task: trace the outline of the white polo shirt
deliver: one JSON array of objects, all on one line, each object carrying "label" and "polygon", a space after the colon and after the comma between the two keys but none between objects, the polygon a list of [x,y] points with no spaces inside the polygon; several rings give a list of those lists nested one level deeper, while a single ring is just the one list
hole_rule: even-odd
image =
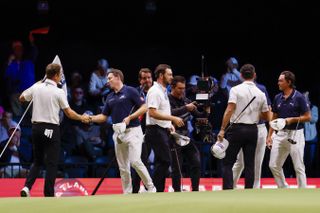
[{"label": "white polo shirt", "polygon": [[[154,108],[161,113],[167,115],[171,115],[171,111],[170,104],[166,89],[156,82],[154,82],[153,86],[149,89],[147,95],[146,100],[147,108]],[[158,125],[164,128],[170,128],[171,126],[171,121],[165,120],[161,120],[155,119],[151,117],[150,118],[149,111],[147,112],[146,121],[146,125]]]},{"label": "white polo shirt", "polygon": [[[264,93],[256,86],[254,82],[250,81],[246,81],[236,86],[232,87],[229,94],[229,98],[228,103],[235,103],[236,107],[235,111],[231,117],[230,122],[249,124],[257,124],[259,121],[259,117],[261,112],[265,112],[269,111],[266,97]],[[235,119],[241,112],[244,108],[251,100],[255,96],[257,97],[253,101],[242,114],[237,121]]]},{"label": "white polo shirt", "polygon": [[59,125],[59,113],[60,109],[65,109],[69,107],[66,95],[63,90],[58,88],[56,83],[53,80],[47,79],[42,83],[37,83],[32,86],[23,92],[23,96],[25,100],[29,101],[33,100],[33,104],[32,123],[37,122],[42,122],[55,124]]}]

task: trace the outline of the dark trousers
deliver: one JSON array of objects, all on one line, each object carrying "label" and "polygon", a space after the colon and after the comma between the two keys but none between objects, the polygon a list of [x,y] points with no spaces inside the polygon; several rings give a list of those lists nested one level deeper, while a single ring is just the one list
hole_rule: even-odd
[{"label": "dark trousers", "polygon": [[[147,168],[150,174],[149,164],[148,159],[151,152],[151,146],[145,141],[142,145],[141,159],[143,163]],[[132,181],[133,193],[137,193],[139,192],[141,179],[140,177],[135,170],[132,170]]]},{"label": "dark trousers", "polygon": [[172,185],[175,192],[180,192],[181,190],[181,178],[180,171],[182,174],[183,163],[183,159],[186,159],[188,165],[192,186],[192,191],[199,191],[200,172],[201,170],[200,158],[200,154],[199,151],[195,145],[191,142],[187,145],[182,147],[176,144],[174,140],[174,139],[171,140],[172,146],[171,150],[172,160],[172,166],[171,164],[172,170]]},{"label": "dark trousers", "polygon": [[316,157],[317,153],[317,147],[318,140],[317,136],[314,140],[305,142],[304,159],[305,166],[306,172],[307,177],[315,177],[316,175],[315,171],[317,170],[315,166]]},{"label": "dark trousers", "polygon": [[27,187],[31,190],[32,187],[36,179],[39,175],[41,167],[46,166],[46,172],[44,188],[44,196],[49,197],[54,197],[54,187],[57,171],[57,166],[59,158],[60,146],[60,129],[58,125],[43,123],[33,124],[32,129],[33,156],[33,162],[31,166],[30,172],[26,180],[25,185]]},{"label": "dark trousers", "polygon": [[168,171],[169,167],[171,164],[171,158],[170,147],[169,134],[168,130],[159,126],[156,125],[146,126],[146,132],[145,137],[146,143],[150,144],[152,149],[153,149],[155,156],[155,161],[154,159],[155,166],[154,173],[152,178],[155,186],[157,190],[157,192],[163,192],[165,188],[165,182],[166,178],[168,175]]},{"label": "dark trousers", "polygon": [[257,143],[257,137],[258,131],[256,125],[242,124],[233,124],[233,125],[226,134],[226,138],[229,142],[229,146],[226,151],[226,156],[223,160],[223,189],[233,189],[233,175],[232,168],[235,162],[236,162],[237,156],[241,148],[242,148],[244,156],[244,162],[245,184],[245,188],[253,188],[254,180],[255,151]]}]

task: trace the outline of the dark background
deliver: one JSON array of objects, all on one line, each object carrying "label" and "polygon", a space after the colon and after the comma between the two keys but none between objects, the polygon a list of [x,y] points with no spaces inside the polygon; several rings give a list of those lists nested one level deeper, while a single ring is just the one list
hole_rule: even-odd
[{"label": "dark background", "polygon": [[319,84],[315,77],[318,71],[319,45],[319,7],[315,2],[282,0],[274,1],[239,1],[234,0],[214,1],[205,1],[199,0],[182,1],[154,0],[157,10],[146,10],[149,0],[113,1],[94,0],[88,1],[48,1],[49,7],[47,11],[42,12],[38,10],[39,0],[18,1],[12,0],[1,0],[0,5],[0,22],[1,26],[0,43],[0,63],[4,64],[7,59],[10,48],[10,42],[14,39],[21,39],[27,44],[29,31],[36,28],[50,26],[50,32],[46,35],[35,35],[35,40],[40,52],[36,65],[37,80],[43,77],[45,65],[51,62],[56,54],[60,56],[67,78],[72,71],[78,70],[88,79],[96,64],[98,58],[106,58],[112,67],[118,68],[125,72],[126,84],[137,85],[137,73],[140,67],[149,67],[153,70],[158,63],[166,63],[171,65],[175,74],[180,74],[187,77],[193,74],[201,74],[201,55],[205,55],[205,71],[219,79],[221,75],[225,70],[225,62],[229,56],[235,56],[241,65],[248,63],[255,65],[259,81],[267,86],[271,97],[278,92],[277,81],[280,72],[284,70],[291,70],[296,74],[298,90],[311,90],[311,94],[315,102],[319,103]]}]

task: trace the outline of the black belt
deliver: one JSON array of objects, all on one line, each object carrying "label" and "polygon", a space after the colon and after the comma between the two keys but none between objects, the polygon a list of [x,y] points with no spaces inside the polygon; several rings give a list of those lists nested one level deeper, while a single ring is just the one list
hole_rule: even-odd
[{"label": "black belt", "polygon": [[169,128],[165,128],[158,125],[147,125],[146,128],[151,128],[149,129],[154,128],[159,128],[164,130],[169,131]]},{"label": "black belt", "polygon": [[241,123],[233,123],[233,126],[255,126],[258,124],[255,123],[251,124]]},{"label": "black belt", "polygon": [[52,123],[42,122],[32,122],[33,125],[37,125],[41,124],[46,125],[53,125],[58,126],[60,125]]},{"label": "black belt", "polygon": [[299,129],[293,128],[286,128],[282,129],[283,131],[287,130],[285,131],[298,130],[303,129],[303,127],[301,128],[297,128]]}]

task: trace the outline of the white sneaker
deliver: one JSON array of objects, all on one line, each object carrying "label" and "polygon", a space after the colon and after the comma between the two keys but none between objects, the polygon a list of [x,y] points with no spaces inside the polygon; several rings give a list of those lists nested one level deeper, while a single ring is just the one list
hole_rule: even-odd
[{"label": "white sneaker", "polygon": [[24,187],[20,192],[20,196],[23,197],[30,197],[30,190],[26,187]]},{"label": "white sneaker", "polygon": [[150,187],[147,191],[149,193],[156,193],[157,191],[155,186]]}]

